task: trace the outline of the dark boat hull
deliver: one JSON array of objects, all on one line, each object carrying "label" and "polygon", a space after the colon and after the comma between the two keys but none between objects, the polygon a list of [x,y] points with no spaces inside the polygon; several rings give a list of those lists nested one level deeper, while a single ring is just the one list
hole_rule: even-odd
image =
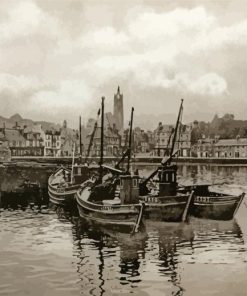
[{"label": "dark boat hull", "polygon": [[217,220],[229,220],[233,219],[237,211],[240,206],[244,196],[240,195],[241,196],[218,196],[220,197],[214,196],[216,197],[210,196],[207,197],[203,196],[195,196],[192,205],[190,214],[198,218],[201,218]]},{"label": "dark boat hull", "polygon": [[185,193],[192,190],[194,193],[192,202],[190,208],[189,214],[195,217],[200,218],[218,220],[222,220],[224,221],[233,219],[237,212],[244,198],[245,194],[243,193],[237,196],[213,191],[209,190],[210,184],[202,184],[200,185],[196,185],[181,187],[178,192]]},{"label": "dark boat hull", "polygon": [[173,222],[178,222],[182,221],[182,218],[185,211],[186,205],[188,201],[189,195],[184,195],[186,196],[179,196],[162,198],[162,203],[160,198],[156,197],[143,197],[141,200],[145,202],[145,211],[144,218],[156,221]]},{"label": "dark boat hull", "polygon": [[135,205],[108,206],[100,205],[92,203],[83,198],[82,191],[86,190],[84,189],[76,193],[76,198],[79,215],[83,218],[89,219],[90,221],[95,223],[99,223],[103,225],[107,225],[129,227],[135,227],[136,223],[139,213],[140,206],[139,204]]}]

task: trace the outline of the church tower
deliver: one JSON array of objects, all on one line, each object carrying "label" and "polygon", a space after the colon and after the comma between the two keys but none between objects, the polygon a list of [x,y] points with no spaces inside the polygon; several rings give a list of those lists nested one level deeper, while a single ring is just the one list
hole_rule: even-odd
[{"label": "church tower", "polygon": [[114,94],[114,113],[113,113],[116,124],[116,126],[119,131],[122,130],[123,130],[124,125],[124,121],[123,104],[123,94],[120,94],[120,88],[118,85],[117,94]]}]

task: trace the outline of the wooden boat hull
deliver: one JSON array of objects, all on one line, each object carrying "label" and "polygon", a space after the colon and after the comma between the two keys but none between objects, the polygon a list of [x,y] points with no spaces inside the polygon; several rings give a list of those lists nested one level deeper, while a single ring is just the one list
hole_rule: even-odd
[{"label": "wooden boat hull", "polygon": [[48,193],[51,204],[52,203],[56,205],[65,206],[77,205],[76,204],[74,197],[76,192],[79,188],[81,184],[72,184],[74,185],[65,184],[68,186],[63,187],[59,187],[55,185],[53,185],[53,181],[55,177],[55,174],[56,174],[65,170],[70,171],[68,170],[64,168],[60,169],[55,173],[51,175],[48,180]]},{"label": "wooden boat hull", "polygon": [[99,223],[103,225],[110,225],[114,226],[115,225],[129,227],[135,227],[136,223],[140,210],[140,204],[133,205],[129,205],[109,206],[95,204],[88,201],[87,198],[89,194],[88,188],[84,188],[84,189],[77,191],[76,196],[77,205],[80,216],[96,223]]},{"label": "wooden boat hull", "polygon": [[[75,195],[76,191],[80,188],[81,184],[86,181],[89,177],[89,170],[95,167],[90,167],[83,165],[79,165],[75,164],[72,170],[62,167],[60,168],[49,177],[48,182],[48,192],[50,200],[53,204],[62,206],[66,205],[71,206],[75,206],[76,208]],[[71,178],[71,174],[73,175]]]},{"label": "wooden boat hull", "polygon": [[174,222],[178,222],[182,221],[182,218],[188,201],[189,195],[186,195],[182,196],[176,196],[166,197],[162,199],[162,203],[160,198],[156,197],[144,197],[140,199],[145,202],[145,213],[144,215],[146,219],[150,219],[155,221]]},{"label": "wooden boat hull", "polygon": [[66,191],[62,192],[59,192],[50,186],[48,186],[48,191],[50,202],[51,202],[56,205],[66,206],[70,206],[71,205],[76,204],[75,199],[75,194],[78,189],[79,189],[79,184],[75,190],[74,186],[72,190],[69,190],[69,187]]},{"label": "wooden boat hull", "polygon": [[194,196],[190,208],[189,214],[195,217],[200,218],[218,220],[222,220],[224,221],[233,219],[237,212],[244,198],[245,194],[243,192],[241,195],[235,196],[209,190],[210,184],[203,184],[201,185],[197,185],[182,187],[179,190],[179,192],[184,193],[193,190]]},{"label": "wooden boat hull", "polygon": [[220,197],[214,196],[195,196],[191,207],[191,211],[190,214],[198,218],[201,218],[217,220],[229,220],[233,219],[237,211],[240,206],[244,196],[244,194],[243,194],[239,196],[218,196]]}]

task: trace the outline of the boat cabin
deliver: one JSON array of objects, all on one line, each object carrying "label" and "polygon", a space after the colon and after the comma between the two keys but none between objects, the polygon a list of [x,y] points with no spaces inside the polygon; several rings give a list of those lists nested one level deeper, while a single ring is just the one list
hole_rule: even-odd
[{"label": "boat cabin", "polygon": [[168,166],[160,167],[159,172],[158,170],[159,184],[159,195],[162,196],[172,196],[176,195],[177,189],[177,166],[175,165],[172,165]]},{"label": "boat cabin", "polygon": [[81,165],[75,164],[73,168],[73,183],[78,184],[82,183],[88,179],[89,177],[89,167],[83,164],[84,165]]},{"label": "boat cabin", "polygon": [[140,178],[139,175],[121,175],[120,178],[120,199],[122,204],[131,204],[138,203],[139,201],[139,182]]}]

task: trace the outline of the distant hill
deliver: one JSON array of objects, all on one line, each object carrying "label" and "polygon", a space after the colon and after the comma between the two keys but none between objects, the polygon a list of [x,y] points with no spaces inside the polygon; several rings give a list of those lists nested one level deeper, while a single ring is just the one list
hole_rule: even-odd
[{"label": "distant hill", "polygon": [[13,115],[9,118],[5,118],[7,117],[0,116],[0,126],[1,128],[4,124],[5,122],[5,126],[8,128],[11,128],[15,126],[17,124],[22,127],[26,125],[27,126],[32,126],[35,124],[41,124],[41,125],[44,130],[48,130],[54,128],[54,129],[58,129],[61,128],[61,125],[59,124],[43,121],[36,121],[29,119],[22,118],[22,117],[19,113]]}]

